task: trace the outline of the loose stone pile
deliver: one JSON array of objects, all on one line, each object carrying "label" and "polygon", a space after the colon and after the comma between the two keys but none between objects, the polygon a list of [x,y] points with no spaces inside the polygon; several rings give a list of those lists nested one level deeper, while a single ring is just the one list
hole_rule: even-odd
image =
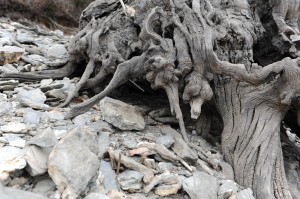
[{"label": "loose stone pile", "polygon": [[[67,199],[83,198],[87,199],[106,198],[116,199],[127,198],[139,199],[146,198],[188,198],[253,199],[252,190],[243,188],[234,182],[233,170],[231,166],[223,160],[220,150],[217,146],[213,146],[197,135],[193,135],[192,142],[203,149],[205,158],[199,158],[199,154],[188,146],[177,131],[169,125],[161,123],[157,113],[166,113],[165,109],[150,112],[148,107],[138,107],[110,98],[106,97],[90,111],[71,120],[65,120],[64,115],[70,108],[52,108],[66,98],[68,92],[76,84],[77,78],[71,79],[65,78],[61,80],[45,79],[39,82],[0,81],[0,184],[0,197],[6,199],[40,199],[44,198]],[[65,46],[70,38],[59,31],[48,31],[37,26],[27,26],[0,17],[0,72],[18,72],[43,70],[49,67],[55,67],[65,64],[68,60],[68,53]],[[73,103],[84,100],[86,96],[79,96]]]}]

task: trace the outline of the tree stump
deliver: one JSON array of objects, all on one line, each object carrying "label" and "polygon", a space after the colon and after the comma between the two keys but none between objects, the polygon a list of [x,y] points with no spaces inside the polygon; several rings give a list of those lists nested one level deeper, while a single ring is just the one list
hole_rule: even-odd
[{"label": "tree stump", "polygon": [[[254,44],[262,39],[264,34],[264,25],[257,15],[259,8],[251,0],[250,5],[247,0],[223,0],[217,1],[201,0],[144,0],[138,1],[96,0],[83,11],[80,21],[80,31],[71,39],[68,48],[71,57],[69,63],[60,69],[33,73],[11,74],[1,74],[2,78],[36,79],[51,78],[60,78],[70,75],[85,63],[85,70],[75,88],[68,94],[68,98],[60,107],[67,106],[72,99],[80,89],[92,87],[101,84],[112,75],[114,75],[103,91],[86,101],[74,107],[67,113],[66,118],[72,118],[87,111],[93,106],[119,86],[130,80],[141,77],[150,83],[153,89],[163,89],[167,93],[171,111],[177,118],[183,138],[191,147],[198,149],[195,145],[189,143],[179,102],[185,101],[191,105],[191,118],[196,119],[200,116],[199,122],[206,122],[209,126],[211,118],[205,117],[207,110],[201,115],[203,104],[210,100],[215,103],[223,120],[224,126],[222,137],[222,147],[225,158],[234,168],[236,181],[242,185],[253,189],[256,197],[260,199],[270,198],[283,199],[292,198],[287,183],[283,166],[282,151],[280,144],[280,124],[289,108],[294,104],[298,111],[298,120],[300,124],[300,108],[298,99],[300,95],[299,82],[300,69],[298,65],[299,58],[293,59],[288,57],[280,61],[267,60],[272,63],[262,67],[255,63],[253,59]],[[279,37],[285,41],[287,49],[285,53],[291,53],[290,49],[296,49],[296,45],[289,38]],[[267,33],[275,37],[279,34],[275,31]],[[294,50],[290,57],[297,57],[298,52]],[[259,59],[266,54],[261,52]],[[270,39],[263,44],[269,45]],[[273,4],[277,10],[279,4]],[[298,34],[296,29],[292,34]]]}]

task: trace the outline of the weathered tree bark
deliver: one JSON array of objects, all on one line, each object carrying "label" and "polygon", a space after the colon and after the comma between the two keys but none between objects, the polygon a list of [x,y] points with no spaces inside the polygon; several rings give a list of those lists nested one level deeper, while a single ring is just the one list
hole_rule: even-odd
[{"label": "weathered tree bark", "polygon": [[[280,124],[284,117],[294,97],[293,90],[289,91],[289,86],[297,82],[299,71],[298,65],[295,61],[293,65],[289,60],[282,64],[288,64],[287,68],[283,74],[276,77],[263,85],[256,87],[251,86],[245,83],[240,83],[233,81],[227,82],[220,78],[215,80],[215,95],[216,103],[223,119],[224,125],[222,136],[222,150],[227,161],[233,166],[235,174],[236,181],[246,187],[252,187],[256,198],[292,198],[288,186],[285,176],[280,138]],[[295,86],[296,91],[298,86]]]},{"label": "weathered tree bark", "polygon": [[[40,79],[48,77],[59,78],[72,74],[86,59],[86,68],[80,80],[61,107],[66,106],[81,88],[89,88],[100,84],[112,74],[112,78],[104,90],[90,99],[74,107],[67,113],[66,118],[72,118],[87,111],[93,106],[119,86],[130,80],[141,77],[150,82],[153,89],[164,89],[168,97],[171,111],[177,118],[183,138],[192,147],[199,149],[188,141],[186,134],[183,117],[180,106],[181,99],[191,105],[191,118],[196,119],[200,116],[198,122],[204,122],[209,126],[211,119],[207,115],[206,109],[202,114],[201,107],[205,102],[212,100],[218,108],[223,120],[224,126],[222,137],[222,146],[226,161],[233,165],[236,179],[243,186],[252,188],[257,199],[273,198],[280,199],[292,198],[287,183],[283,166],[282,151],[280,143],[280,124],[292,104],[296,104],[300,124],[300,111],[298,99],[300,95],[299,83],[300,69],[298,65],[299,59],[286,58],[262,67],[253,62],[253,45],[265,35],[263,25],[258,16],[258,9],[246,0],[215,1],[203,0],[158,0],[124,1],[126,5],[122,7],[118,0],[96,0],[82,14],[80,22],[80,32],[71,39],[68,49],[71,57],[69,63],[62,68],[55,71],[43,71],[38,73],[14,74],[1,74],[2,78]],[[290,49],[297,49],[290,36],[298,33],[298,29],[292,26],[293,31],[286,27],[282,29],[282,20],[289,19],[290,15],[285,13],[276,12],[280,6],[281,1],[275,1],[273,16],[280,32],[289,34],[276,39],[286,43],[287,49],[284,53],[291,53]],[[297,57],[297,51],[293,50],[291,57]],[[278,36],[277,30],[269,34]],[[298,0],[289,0],[296,4]],[[207,132],[201,130],[205,137]],[[287,9],[287,13],[294,13]],[[206,158],[202,153],[201,158]]]}]

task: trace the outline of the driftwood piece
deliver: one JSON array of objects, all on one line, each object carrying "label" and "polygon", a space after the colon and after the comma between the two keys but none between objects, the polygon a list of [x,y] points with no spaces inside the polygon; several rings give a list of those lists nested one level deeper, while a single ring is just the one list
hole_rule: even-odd
[{"label": "driftwood piece", "polygon": [[173,175],[169,173],[165,173],[158,175],[154,176],[154,177],[149,184],[144,187],[144,193],[149,193],[156,185],[164,183],[165,184],[175,184],[179,182],[179,180],[178,176]]},{"label": "driftwood piece", "polygon": [[154,174],[158,173],[157,171],[153,169],[149,169],[149,168],[137,162],[131,158],[126,156],[122,154],[120,150],[114,150],[116,151],[111,150],[108,152],[110,152],[115,160],[120,160],[121,164],[122,164],[126,167],[143,173],[149,171],[154,173]]},{"label": "driftwood piece", "polygon": [[[163,158],[170,161],[174,162],[175,161],[179,161],[184,166],[191,172],[193,171],[193,170],[189,164],[181,158],[161,144],[157,144],[148,142],[142,142],[137,144],[137,149],[130,150],[129,153],[128,151],[129,156],[137,155],[146,156],[151,155],[157,153]],[[148,164],[150,164],[151,163],[149,162],[145,162]],[[146,167],[150,167],[150,165],[149,166]]]}]

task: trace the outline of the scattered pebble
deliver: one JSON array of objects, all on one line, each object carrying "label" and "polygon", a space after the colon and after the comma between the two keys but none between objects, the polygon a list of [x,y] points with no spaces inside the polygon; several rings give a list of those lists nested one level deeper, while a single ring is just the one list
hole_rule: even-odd
[{"label": "scattered pebble", "polygon": [[26,124],[22,123],[14,122],[10,122],[0,127],[0,130],[5,133],[26,133],[28,130]]}]

